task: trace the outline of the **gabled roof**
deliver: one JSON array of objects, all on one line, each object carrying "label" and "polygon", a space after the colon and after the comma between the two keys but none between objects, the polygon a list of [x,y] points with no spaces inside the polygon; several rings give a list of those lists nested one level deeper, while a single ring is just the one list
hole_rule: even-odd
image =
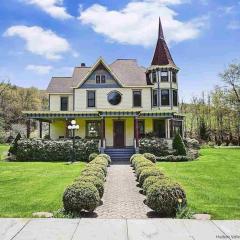
[{"label": "gabled roof", "polygon": [[97,68],[99,65],[103,65],[106,69],[112,76],[120,86],[123,86],[124,85],[118,78],[108,65],[107,65],[102,57],[100,57],[96,63],[94,65],[86,74],[81,81],[77,84],[76,88],[80,87],[88,78]]},{"label": "gabled roof", "polygon": [[53,77],[50,82],[47,88],[47,92],[50,93],[72,93],[72,77]]},{"label": "gabled roof", "polygon": [[170,65],[176,67],[166,42],[164,36],[163,30],[161,22],[161,20],[159,17],[159,28],[158,39],[154,55],[151,66],[152,65],[157,66],[163,66]]},{"label": "gabled roof", "polygon": [[106,64],[104,60],[101,58],[91,67],[75,67],[72,77],[53,77],[51,80],[47,89],[47,93],[71,93],[73,90],[73,88],[77,88],[81,86],[88,78],[101,63],[113,77],[119,85],[124,87],[133,86],[147,86],[146,75],[146,69],[138,65],[137,61],[134,59],[118,59],[111,64],[110,65]]}]

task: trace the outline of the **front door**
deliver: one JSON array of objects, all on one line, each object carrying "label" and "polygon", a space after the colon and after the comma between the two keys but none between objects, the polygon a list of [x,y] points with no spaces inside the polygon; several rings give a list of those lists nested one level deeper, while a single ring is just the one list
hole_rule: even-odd
[{"label": "front door", "polygon": [[124,121],[114,121],[113,133],[114,137],[114,147],[124,147]]}]

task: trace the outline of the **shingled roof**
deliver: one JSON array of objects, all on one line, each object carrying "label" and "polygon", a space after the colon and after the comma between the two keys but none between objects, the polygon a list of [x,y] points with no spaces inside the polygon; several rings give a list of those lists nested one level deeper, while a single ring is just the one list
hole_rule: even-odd
[{"label": "shingled roof", "polygon": [[[147,86],[146,77],[146,69],[138,65],[137,61],[134,59],[118,59],[109,65],[107,65],[110,70],[123,86]],[[77,87],[86,77],[92,70],[92,67],[75,67],[72,77],[53,77],[51,80],[47,89],[47,93],[72,93],[72,89]]]},{"label": "shingled roof", "polygon": [[176,67],[166,42],[164,36],[163,30],[161,22],[161,20],[159,17],[159,28],[158,39],[154,55],[152,62],[152,65],[156,66],[160,66],[171,65],[175,67]]}]

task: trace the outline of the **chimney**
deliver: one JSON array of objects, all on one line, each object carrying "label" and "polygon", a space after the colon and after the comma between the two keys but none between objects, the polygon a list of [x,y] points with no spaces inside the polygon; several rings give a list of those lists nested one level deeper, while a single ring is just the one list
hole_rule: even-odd
[{"label": "chimney", "polygon": [[81,63],[81,67],[86,67],[86,64],[85,63]]}]

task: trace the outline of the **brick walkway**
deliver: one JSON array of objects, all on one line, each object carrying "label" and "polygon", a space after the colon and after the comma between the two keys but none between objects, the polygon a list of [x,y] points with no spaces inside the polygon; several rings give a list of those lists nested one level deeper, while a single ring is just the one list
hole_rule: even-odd
[{"label": "brick walkway", "polygon": [[143,203],[145,196],[139,193],[140,189],[136,186],[137,184],[132,168],[128,165],[119,163],[109,166],[107,180],[105,184],[105,190],[103,198],[103,205],[99,206],[95,211],[98,218],[108,218],[117,219],[121,218],[130,219],[137,219],[148,218],[147,213],[152,211]]}]

